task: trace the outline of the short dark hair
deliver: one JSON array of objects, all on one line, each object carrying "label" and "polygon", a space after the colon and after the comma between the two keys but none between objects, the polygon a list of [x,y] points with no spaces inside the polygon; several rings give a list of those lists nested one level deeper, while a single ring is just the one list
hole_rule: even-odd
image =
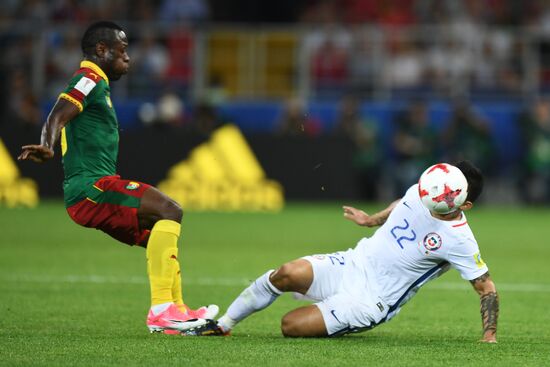
[{"label": "short dark hair", "polygon": [[474,203],[480,195],[483,189],[484,179],[483,181],[483,176],[479,168],[478,168],[470,161],[465,160],[457,162],[453,165],[460,169],[466,178],[468,183],[468,194],[466,200]]},{"label": "short dark hair", "polygon": [[81,43],[81,47],[84,55],[90,55],[94,53],[96,44],[100,42],[104,42],[108,45],[111,46],[116,39],[115,38],[114,30],[123,31],[122,27],[113,22],[107,21],[100,21],[90,25],[85,32],[82,38]]}]

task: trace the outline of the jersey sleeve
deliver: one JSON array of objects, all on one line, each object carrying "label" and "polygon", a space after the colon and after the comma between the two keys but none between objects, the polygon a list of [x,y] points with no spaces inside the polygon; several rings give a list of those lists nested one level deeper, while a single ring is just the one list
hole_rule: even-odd
[{"label": "jersey sleeve", "polygon": [[67,87],[58,97],[68,101],[74,104],[79,110],[81,113],[87,104],[87,98],[92,91],[96,86],[99,81],[99,79],[95,74],[91,73],[77,73],[69,82]]},{"label": "jersey sleeve", "polygon": [[448,254],[448,260],[452,267],[458,270],[464,280],[472,280],[484,274],[488,271],[488,267],[484,262],[481,257],[478,245],[473,239],[467,239],[467,240],[453,247]]}]

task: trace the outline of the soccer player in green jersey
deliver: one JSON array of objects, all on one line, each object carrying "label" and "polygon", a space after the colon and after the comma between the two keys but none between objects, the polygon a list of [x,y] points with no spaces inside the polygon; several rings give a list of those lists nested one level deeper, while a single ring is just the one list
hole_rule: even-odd
[{"label": "soccer player in green jersey", "polygon": [[24,145],[18,159],[43,162],[54,157],[54,147],[60,137],[64,175],[64,198],[67,211],[71,218],[80,225],[101,230],[123,243],[146,247],[147,267],[151,290],[151,307],[147,319],[147,325],[151,332],[177,333],[195,323],[202,323],[196,319],[213,318],[219,309],[215,304],[192,311],[183,301],[177,243],[181,228],[182,210],[178,204],[154,187],[138,181],[123,179],[116,175],[116,166],[119,138],[117,117],[110,98],[110,82],[115,81],[128,72],[130,59],[127,52],[128,42],[126,35],[121,27],[111,22],[96,22],[87,29],[82,39],[82,48],[84,59],[53,107],[42,129],[40,145]]}]

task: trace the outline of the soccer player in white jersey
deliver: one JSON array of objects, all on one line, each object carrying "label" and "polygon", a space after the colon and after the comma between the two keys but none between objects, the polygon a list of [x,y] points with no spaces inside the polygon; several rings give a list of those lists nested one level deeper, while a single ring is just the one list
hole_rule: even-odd
[{"label": "soccer player in white jersey", "polygon": [[[459,271],[462,277],[470,282],[480,297],[483,332],[481,342],[495,343],[499,305],[499,298],[487,267],[481,258],[478,246],[467,222],[464,212],[470,209],[482,191],[483,179],[479,170],[469,162],[463,161],[455,165],[460,171],[453,168],[467,184],[467,196],[455,207],[444,214],[428,210],[421,198],[426,191],[417,184],[412,186],[401,199],[396,201],[378,213],[371,215],[352,207],[344,206],[344,217],[359,225],[368,227],[381,226],[372,237],[361,239],[355,248],[331,254],[309,256],[286,263],[276,270],[270,270],[258,278],[235,299],[226,312],[218,321],[211,320],[202,326],[182,332],[183,335],[203,336],[210,335],[228,335],[236,324],[251,314],[268,306],[283,292],[295,292],[317,303],[292,310],[283,317],[281,327],[284,337],[313,337],[336,336],[370,329],[394,317],[408,300],[415,295],[419,288],[452,267]],[[440,164],[433,167],[441,168],[450,165]]]}]

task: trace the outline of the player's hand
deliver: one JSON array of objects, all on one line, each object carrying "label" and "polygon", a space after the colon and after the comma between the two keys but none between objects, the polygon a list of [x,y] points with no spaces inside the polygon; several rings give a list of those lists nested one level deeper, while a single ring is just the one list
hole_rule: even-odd
[{"label": "player's hand", "polygon": [[352,221],[360,226],[364,226],[371,227],[376,225],[373,220],[372,217],[363,211],[349,206],[343,206],[344,214],[345,218]]},{"label": "player's hand", "polygon": [[35,162],[41,163],[52,158],[54,155],[54,151],[51,149],[43,145],[27,145],[22,147],[22,153],[18,156],[17,160],[31,160]]}]

